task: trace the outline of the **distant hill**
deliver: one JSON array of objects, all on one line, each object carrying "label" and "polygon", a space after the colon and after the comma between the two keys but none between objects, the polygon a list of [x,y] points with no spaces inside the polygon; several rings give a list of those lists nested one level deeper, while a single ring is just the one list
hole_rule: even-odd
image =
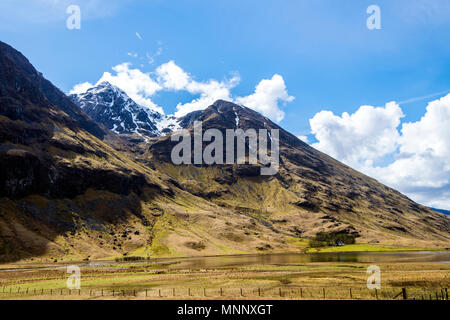
[{"label": "distant hill", "polygon": [[430,209],[434,210],[434,211],[448,215],[450,215],[450,211],[447,210],[434,208],[430,207]]}]

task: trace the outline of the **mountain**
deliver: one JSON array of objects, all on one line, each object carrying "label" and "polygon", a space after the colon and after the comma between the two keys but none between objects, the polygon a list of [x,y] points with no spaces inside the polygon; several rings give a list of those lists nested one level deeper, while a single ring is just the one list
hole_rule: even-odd
[{"label": "mountain", "polygon": [[[152,218],[144,215],[138,194],[144,197],[154,192],[163,195],[171,191],[152,169],[141,165],[110,145],[126,145],[119,138],[91,119],[69,98],[37,72],[25,57],[7,44],[0,42],[0,250],[0,260],[8,261],[43,256],[84,255],[84,251],[113,255],[118,245],[102,246],[98,240],[95,244],[85,230],[94,230],[105,233],[119,230],[130,215],[150,225]],[[74,235],[80,235],[76,240]]]},{"label": "mountain", "polygon": [[[20,52],[0,41],[0,261],[44,260],[57,259],[72,260],[119,257],[124,255],[155,256],[180,256],[299,251],[305,250],[307,239],[319,232],[351,234],[357,236],[357,243],[422,247],[446,247],[450,239],[450,220],[444,215],[417,204],[398,192],[310,147],[263,116],[248,108],[225,101],[218,101],[204,110],[191,113],[179,119],[165,119],[192,132],[195,120],[202,120],[203,131],[214,128],[223,132],[227,129],[279,129],[280,168],[277,174],[265,177],[259,174],[263,164],[202,165],[198,164],[173,165],[170,152],[175,144],[171,139],[172,133],[134,141],[126,135],[154,134],[149,122],[138,120],[132,108],[124,109],[124,105],[136,107],[120,91],[105,84],[101,93],[103,100],[86,97],[85,107],[81,108],[40,74]],[[106,106],[113,107],[115,114],[130,121],[119,135],[108,128],[109,120],[95,121],[95,113],[89,117],[85,112],[96,110],[108,110]]]},{"label": "mountain", "polygon": [[151,143],[147,157],[158,170],[163,170],[181,185],[184,190],[209,200],[222,207],[230,208],[235,211],[262,220],[280,233],[310,237],[319,232],[342,232],[358,234],[369,242],[376,242],[382,239],[390,243],[401,243],[400,237],[420,239],[439,239],[447,242],[450,238],[450,222],[448,218],[414,202],[397,191],[383,185],[376,180],[362,174],[311,147],[263,116],[248,108],[228,102],[219,100],[203,111],[196,111],[180,119],[180,125],[192,132],[194,121],[201,121],[203,132],[212,128],[218,129],[225,135],[225,129],[279,129],[280,167],[278,173],[273,176],[259,176],[261,164],[249,165],[218,165],[214,166],[172,165],[170,159],[170,151],[177,142],[172,142],[169,136],[162,137]]},{"label": "mountain", "polygon": [[157,127],[157,123],[162,120],[162,115],[145,107],[140,106],[135,102],[122,90],[108,82],[103,82],[88,90],[84,93],[74,94],[70,96],[75,103],[88,115],[97,122],[102,124],[110,130],[118,134],[136,134],[140,136],[149,137],[161,135]]}]

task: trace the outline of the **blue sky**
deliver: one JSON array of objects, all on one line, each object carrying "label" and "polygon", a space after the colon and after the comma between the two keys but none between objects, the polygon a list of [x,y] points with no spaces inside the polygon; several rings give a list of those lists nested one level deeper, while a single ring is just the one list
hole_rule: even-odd
[{"label": "blue sky", "polygon": [[[400,102],[436,93],[441,94],[416,101],[399,104],[403,114],[396,129],[400,137],[403,123],[417,122],[425,115],[427,103],[443,96],[450,91],[450,0],[377,0],[365,1],[307,0],[285,1],[187,0],[172,1],[162,0],[137,1],[99,0],[2,0],[0,4],[0,39],[22,52],[44,76],[67,93],[74,85],[84,82],[96,83],[106,71],[115,74],[110,68],[127,62],[144,73],[154,72],[159,65],[172,61],[199,83],[214,79],[225,82],[237,74],[240,82],[229,89],[233,97],[244,97],[252,94],[262,79],[272,79],[275,73],[282,76],[289,98],[279,102],[278,106],[285,114],[280,124],[295,135],[308,135],[309,142],[338,158],[340,157],[325,145],[331,141],[319,141],[319,134],[312,134],[310,120],[323,110],[329,110],[339,117],[343,112],[354,113],[363,105],[384,107],[390,101]],[[198,97],[193,90],[160,90],[150,98],[168,114],[175,112],[177,104],[185,104]],[[343,155],[339,158],[363,171],[367,160],[373,160],[376,165],[385,167],[403,155],[400,141],[391,152],[378,154],[371,159],[358,159],[356,164]],[[71,4],[80,5],[82,16],[80,30],[67,30],[65,9]],[[367,7],[374,4],[381,8],[381,30],[370,30],[366,27]],[[447,197],[449,188],[439,186],[439,201],[416,195],[417,190],[410,193],[420,201],[450,207]],[[403,185],[390,182],[395,187],[406,190]],[[316,122],[316,133],[324,127]],[[371,173],[384,182],[382,175]],[[153,58],[151,64],[146,54]]]}]

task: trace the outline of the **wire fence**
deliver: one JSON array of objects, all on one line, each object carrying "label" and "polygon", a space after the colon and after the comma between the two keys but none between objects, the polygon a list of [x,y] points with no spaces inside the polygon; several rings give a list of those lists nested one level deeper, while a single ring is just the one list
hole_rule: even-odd
[{"label": "wire fence", "polygon": [[46,289],[15,287],[3,287],[0,291],[0,297],[17,297],[60,296],[58,297],[68,296],[84,298],[89,297],[96,297],[139,298],[143,299],[147,298],[174,299],[190,298],[205,299],[224,299],[228,298],[241,299],[249,298],[256,299],[296,299],[319,300],[436,300],[448,300],[448,288],[438,287],[397,287],[377,289],[370,289],[363,287],[287,287],[265,288],[145,288],[110,289],[93,288],[73,289]]}]

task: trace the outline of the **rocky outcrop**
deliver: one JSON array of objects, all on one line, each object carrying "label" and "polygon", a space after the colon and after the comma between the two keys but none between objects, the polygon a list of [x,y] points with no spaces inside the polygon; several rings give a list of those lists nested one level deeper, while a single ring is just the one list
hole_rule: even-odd
[{"label": "rocky outcrop", "polygon": [[108,82],[103,82],[83,93],[71,95],[71,99],[88,115],[97,122],[102,124],[110,130],[118,134],[136,134],[147,137],[151,137],[161,134],[156,126],[158,121],[162,120],[162,114],[139,105],[135,102],[122,90]]}]

